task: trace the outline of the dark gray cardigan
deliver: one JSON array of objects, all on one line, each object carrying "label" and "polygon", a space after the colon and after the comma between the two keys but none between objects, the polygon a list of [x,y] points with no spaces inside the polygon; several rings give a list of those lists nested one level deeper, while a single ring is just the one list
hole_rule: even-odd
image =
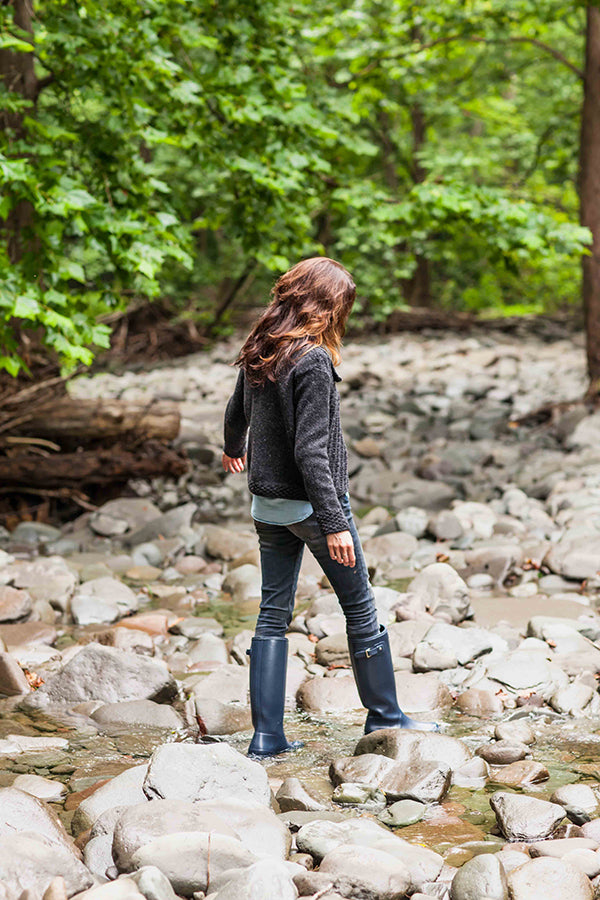
[{"label": "dark gray cardigan", "polygon": [[347,452],[341,428],[339,395],[334,382],[341,380],[334,368],[329,354],[322,347],[314,347],[274,383],[269,380],[261,387],[250,386],[241,369],[233,394],[226,407],[224,427],[224,452],[231,457],[240,457],[248,452],[248,483],[251,493],[272,498],[308,499],[311,503],[320,526],[325,534],[345,531],[349,526],[338,499],[348,491],[348,473]]}]

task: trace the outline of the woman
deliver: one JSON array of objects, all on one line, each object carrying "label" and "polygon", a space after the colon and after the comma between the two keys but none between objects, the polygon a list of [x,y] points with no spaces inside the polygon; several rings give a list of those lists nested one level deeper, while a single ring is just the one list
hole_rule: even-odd
[{"label": "woman", "polygon": [[236,360],[241,372],[225,413],[223,466],[228,473],[242,473],[247,459],[249,488],[253,496],[252,513],[259,540],[262,577],[262,600],[250,654],[250,694],[254,735],[247,754],[265,758],[303,745],[286,741],[283,726],[287,648],[286,632],[292,618],[298,576],[305,544],[317,559],[337,595],[345,615],[351,662],[361,701],[368,711],[365,734],[379,728],[396,727],[435,730],[437,725],[412,721],[398,707],[388,633],[378,622],[368,573],[349,503],[347,457],[340,421],[339,397],[335,383],[341,379],[335,371],[345,327],[355,296],[355,285],[348,271],[334,260],[321,257],[301,261],[279,279],[272,292],[272,302],[253,327]]}]

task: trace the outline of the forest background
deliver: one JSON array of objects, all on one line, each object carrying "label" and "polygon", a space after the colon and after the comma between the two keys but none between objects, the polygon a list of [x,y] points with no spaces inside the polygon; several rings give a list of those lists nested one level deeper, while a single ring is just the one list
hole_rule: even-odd
[{"label": "forest background", "polygon": [[597,4],[543,0],[355,0],[342,3],[311,0],[5,0],[0,6],[0,369],[14,376],[27,370],[31,345],[40,343],[67,368],[92,362],[93,353],[109,344],[111,327],[123,313],[157,299],[200,334],[222,331],[239,303],[264,301],[275,276],[303,256],[323,253],[342,261],[360,286],[355,319],[384,319],[395,309],[414,306],[510,315],[584,308],[592,392],[597,395],[600,373],[600,11]]}]

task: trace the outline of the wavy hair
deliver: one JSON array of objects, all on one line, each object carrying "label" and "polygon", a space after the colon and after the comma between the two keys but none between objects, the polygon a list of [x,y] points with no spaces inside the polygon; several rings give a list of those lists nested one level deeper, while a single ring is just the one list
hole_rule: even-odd
[{"label": "wavy hair", "polygon": [[335,365],[340,362],[340,350],[349,314],[355,299],[356,287],[350,274],[341,264],[327,257],[314,257],[299,262],[278,279],[271,292],[272,301],[254,325],[234,364],[243,368],[250,383],[259,386],[268,380],[275,381],[277,376],[292,365],[313,346],[322,346],[329,351]]}]

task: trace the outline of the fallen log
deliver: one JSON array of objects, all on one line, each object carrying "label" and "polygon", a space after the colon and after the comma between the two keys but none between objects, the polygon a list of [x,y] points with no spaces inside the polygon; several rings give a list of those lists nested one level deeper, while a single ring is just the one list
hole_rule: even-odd
[{"label": "fallen log", "polygon": [[13,487],[17,492],[20,486],[28,489],[39,488],[45,489],[64,488],[80,489],[84,486],[102,486],[125,482],[132,478],[152,478],[160,475],[178,477],[188,470],[188,461],[183,453],[169,448],[154,440],[148,440],[133,450],[120,445],[76,452],[62,453],[52,453],[43,456],[31,453],[0,457],[0,483],[3,489]]},{"label": "fallen log", "polygon": [[180,413],[175,404],[155,402],[144,406],[124,403],[117,400],[92,400],[67,397],[56,398],[50,403],[35,407],[31,411],[21,410],[17,421],[13,420],[10,429],[11,436],[26,436],[53,440],[60,444],[83,446],[97,442],[111,443],[116,441],[123,442],[157,439],[165,441],[172,440],[178,436],[180,425]]}]

